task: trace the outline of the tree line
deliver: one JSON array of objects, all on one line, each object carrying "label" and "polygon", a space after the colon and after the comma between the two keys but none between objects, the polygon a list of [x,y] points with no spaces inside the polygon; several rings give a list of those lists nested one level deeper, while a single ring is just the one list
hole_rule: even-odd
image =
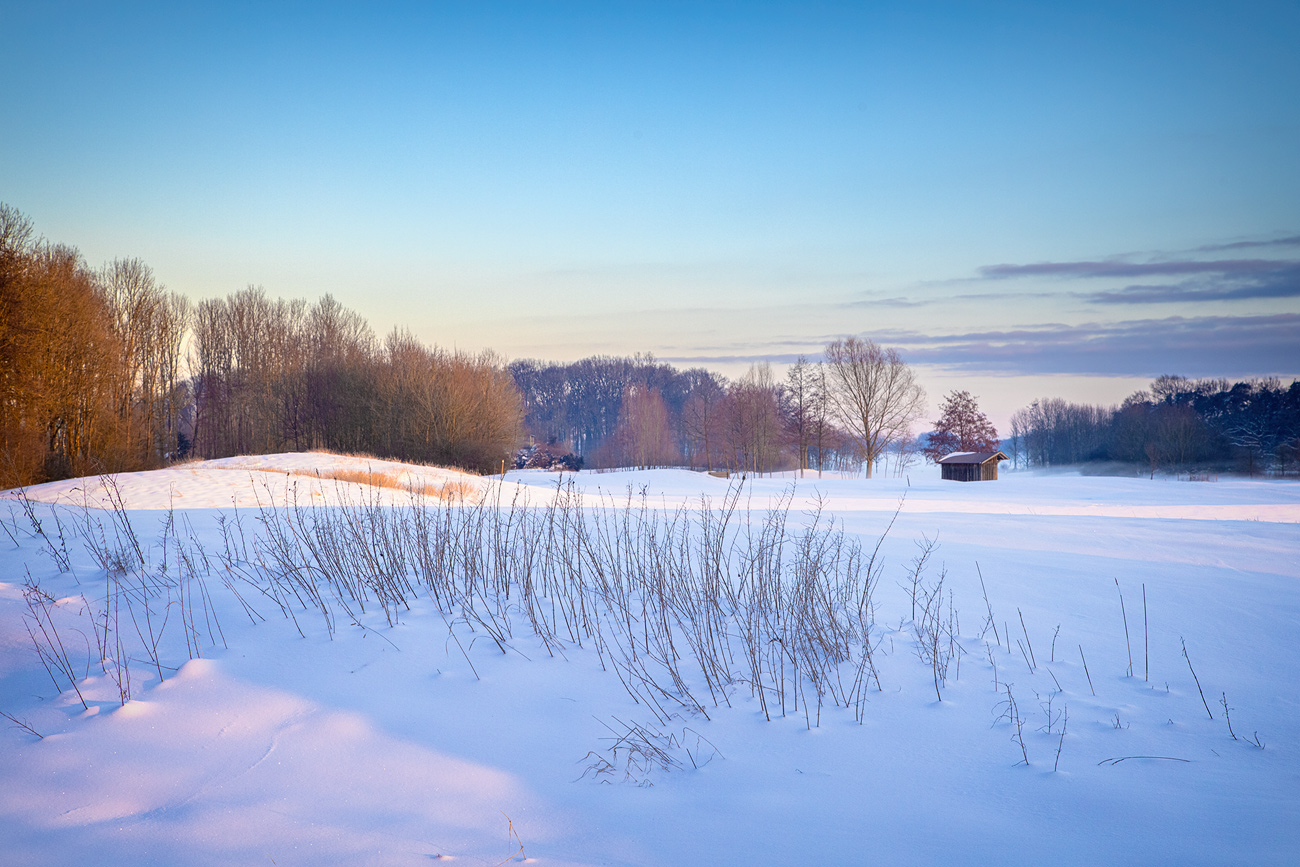
[{"label": "tree line", "polygon": [[828,343],[822,362],[800,357],[782,382],[776,380],[768,363],[754,364],[746,374],[732,381],[699,367],[681,371],[644,354],[628,358],[594,357],[566,364],[523,359],[509,365],[523,398],[526,427],[538,441],[577,453],[588,467],[625,467],[685,466],[696,469],[762,473],[785,469],[850,470],[880,466],[892,456],[902,460],[913,445],[910,428],[921,412],[925,396],[912,370],[895,351],[855,337]]},{"label": "tree line", "polygon": [[1152,475],[1158,472],[1230,471],[1285,474],[1300,469],[1300,380],[1284,386],[1280,380],[1269,378],[1230,382],[1224,379],[1192,379],[1168,374],[1155,380],[1150,388],[1133,393],[1118,407],[1081,405],[1050,397],[1038,400],[1012,414],[1011,437],[1005,443],[1006,450],[1020,466],[1039,466],[1112,462],[1140,466]]},{"label": "tree line", "polygon": [[520,437],[521,406],[510,376],[491,352],[477,354],[426,347],[407,330],[395,329],[380,342],[365,320],[327,295],[311,306],[302,300],[270,300],[260,288],[250,288],[221,299],[208,299],[197,305],[193,333],[193,449],[203,457],[317,449],[365,453],[407,461],[452,465],[482,472],[497,471]]},{"label": "tree line", "polygon": [[380,342],[364,319],[327,295],[318,301],[271,299],[258,287],[194,304],[159,285],[149,267],[137,259],[119,259],[99,269],[89,268],[75,249],[38,238],[29,219],[0,203],[0,488],[88,474],[149,469],[189,456],[210,457],[322,448],[489,471],[498,470],[520,440],[522,406],[511,376],[492,353],[473,354],[426,347],[407,331],[395,330]]},{"label": "tree line", "polygon": [[118,260],[98,270],[89,269],[75,249],[38,239],[29,220],[12,208],[0,203],[0,437],[0,481],[5,487],[109,469],[140,469],[158,465],[174,455],[184,406],[182,342],[190,307],[185,299],[158,286],[148,266],[136,259]]},{"label": "tree line", "polygon": [[257,287],[194,303],[160,285],[150,268],[138,259],[119,259],[99,269],[89,268],[75,249],[39,239],[23,214],[0,204],[0,483],[7,487],[71,476],[153,468],[176,460],[319,448],[490,471],[501,469],[526,431],[539,441],[574,451],[592,467],[683,465],[699,469],[762,473],[781,469],[854,470],[913,460],[912,428],[925,396],[898,352],[855,337],[831,342],[817,363],[802,357],[779,383],[765,362],[732,382],[700,367],[682,371],[647,356],[587,358],[567,365],[525,360],[506,366],[490,352],[473,354],[426,347],[408,331],[396,329],[380,341],[364,318],[327,295],[317,301],[274,299]]},{"label": "tree line", "polygon": [[120,259],[92,270],[74,248],[40,239],[24,215],[0,203],[0,486],[9,487],[71,476],[153,468],[182,458],[325,449],[492,472],[502,468],[527,434],[567,467],[677,466],[730,471],[905,469],[922,453],[935,460],[953,451],[1006,451],[1019,466],[1047,466],[1093,462],[1137,463],[1152,472],[1202,468],[1284,473],[1300,465],[1300,384],[1267,379],[1233,383],[1165,376],[1116,407],[1087,406],[1046,397],[1013,414],[1010,438],[1002,441],[967,392],[949,393],[924,447],[911,434],[925,401],[913,371],[895,350],[855,337],[829,342],[816,362],[801,356],[779,382],[765,362],[732,381],[704,368],[678,369],[646,355],[586,358],[569,364],[522,359],[507,365],[489,351],[475,354],[429,347],[401,328],[379,340],[365,319],[327,295],[316,301],[273,299],[257,286],[195,304],[159,284],[150,268],[138,259]]},{"label": "tree line", "polygon": [[568,365],[521,360],[507,366],[489,352],[473,354],[426,347],[408,331],[396,329],[380,341],[364,318],[327,295],[317,301],[272,299],[259,286],[194,303],[160,285],[150,268],[138,259],[121,259],[92,270],[74,248],[41,240],[23,214],[0,204],[0,484],[9,487],[71,476],[148,469],[184,458],[327,449],[496,472],[528,434],[577,452],[590,467],[687,465],[699,469],[762,472],[792,468],[845,470],[876,466],[907,451],[924,396],[910,367],[892,350],[853,337],[828,344],[821,362],[800,359],[781,383],[764,362],[732,382],[701,368],[679,370],[650,357],[592,357]]}]

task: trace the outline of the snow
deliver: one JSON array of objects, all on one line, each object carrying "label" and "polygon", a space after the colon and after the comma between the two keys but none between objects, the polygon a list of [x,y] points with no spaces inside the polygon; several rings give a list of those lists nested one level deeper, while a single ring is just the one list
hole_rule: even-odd
[{"label": "snow", "polygon": [[[116,474],[110,477],[129,509],[213,509],[254,508],[260,504],[273,502],[282,505],[296,496],[301,501],[338,499],[340,486],[346,496],[359,497],[369,486],[333,478],[338,473],[370,473],[390,479],[394,487],[380,487],[376,492],[385,504],[407,502],[411,484],[436,487],[458,482],[480,490],[486,480],[460,471],[407,464],[365,456],[357,457],[316,452],[236,457],[184,464],[156,471]],[[33,500],[70,505],[107,506],[109,493],[101,477],[60,481],[35,487],[28,493]]]},{"label": "snow", "polygon": [[[1300,484],[1277,481],[1186,481],[1007,473],[998,483],[945,483],[918,473],[903,479],[762,478],[747,480],[740,505],[755,515],[789,495],[792,532],[819,506],[870,551],[899,509],[879,554],[884,567],[876,592],[880,690],[873,681],[861,714],[827,704],[813,720],[801,708],[767,722],[747,683],[732,683],[726,702],[659,722],[633,699],[590,642],[548,650],[516,610],[506,652],[420,595],[389,625],[381,609],[336,618],[333,634],[303,605],[290,620],[258,593],[246,600],[264,619],[248,617],[215,570],[206,585],[223,634],[190,659],[171,612],[162,683],[142,646],[131,652],[132,700],[98,663],[89,611],[101,611],[110,580],[82,543],[88,520],[115,537],[103,481],[77,480],[29,489],[33,511],[56,549],[61,526],[73,571],[63,574],[11,494],[0,510],[0,708],[45,736],[0,721],[0,832],[6,864],[422,864],[437,859],[469,864],[642,865],[728,863],[1292,863],[1300,837],[1300,581]],[[158,539],[171,508],[179,531],[214,555],[235,519],[250,540],[269,526],[262,519],[287,503],[374,502],[394,511],[425,495],[332,480],[331,473],[372,472],[434,488],[459,482],[463,499],[426,495],[446,509],[478,502],[544,505],[556,494],[557,474],[521,471],[496,480],[381,461],[313,453],[228,459],[115,477],[116,487],[154,569],[162,568]],[[731,482],[681,470],[564,474],[589,509],[632,501],[693,515],[724,498]],[[937,700],[932,669],[918,658],[911,618],[910,562],[925,538],[938,541],[926,578],[944,574],[966,653]],[[56,689],[27,636],[26,581],[48,594],[88,710],[63,678]],[[632,723],[658,730],[679,767],[626,775],[597,773],[615,732]],[[1004,710],[1009,682],[1022,715],[1027,767]],[[987,630],[981,574],[999,635]],[[1230,736],[1219,699],[1226,695],[1237,740]]]}]

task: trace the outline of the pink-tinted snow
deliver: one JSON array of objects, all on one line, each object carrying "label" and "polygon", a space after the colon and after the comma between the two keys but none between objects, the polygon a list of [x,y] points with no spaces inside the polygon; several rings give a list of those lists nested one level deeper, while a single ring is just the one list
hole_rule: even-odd
[{"label": "pink-tinted snow", "polygon": [[[1224,479],[1208,482],[1009,473],[999,483],[944,483],[934,468],[901,479],[764,478],[748,481],[746,497],[757,511],[792,489],[791,525],[817,504],[872,546],[902,499],[902,511],[883,547],[885,570],[877,592],[882,688],[871,693],[862,725],[846,710],[827,707],[811,726],[802,711],[766,722],[746,684],[732,684],[729,703],[658,727],[696,745],[701,764],[605,785],[586,772],[617,720],[651,722],[590,647],[567,646],[553,655],[520,622],[505,652],[459,627],[464,656],[431,601],[419,600],[390,628],[374,611],[330,634],[304,611],[297,626],[279,615],[253,623],[214,578],[211,587],[228,647],[205,646],[202,659],[173,658],[161,684],[146,659],[132,662],[135,698],[122,706],[116,684],[90,659],[95,634],[78,610],[104,596],[104,576],[73,536],[82,496],[97,480],[67,482],[28,491],[48,533],[57,501],[73,561],[72,574],[61,574],[13,501],[0,503],[0,517],[18,544],[0,533],[0,706],[46,737],[0,722],[0,862],[7,864],[346,864],[501,863],[513,858],[544,864],[1103,863],[1288,864],[1300,843],[1300,568],[1300,484]],[[143,539],[154,540],[169,503],[208,547],[217,547],[217,517],[239,503],[247,533],[256,532],[256,502],[271,503],[312,470],[403,472],[437,485],[464,478],[455,472],[313,454],[232,459],[119,477],[116,483]],[[922,537],[939,539],[932,574],[945,567],[967,652],[941,700],[911,643],[905,573]],[[600,493],[676,508],[723,497],[729,481],[677,470],[567,475],[594,503]],[[58,602],[54,610],[81,631],[65,633],[89,711],[65,683],[56,691],[26,635],[22,586],[29,579]],[[552,473],[510,472],[502,498],[546,502],[557,481]],[[1024,714],[1028,767],[1000,714],[998,683],[1012,683]],[[981,572],[1002,641],[980,631],[985,612]],[[321,484],[320,499],[363,496],[363,488]],[[1214,719],[1207,713],[1182,651],[1184,641]],[[1069,706],[1064,740],[1047,715]],[[1227,732],[1220,696],[1229,702],[1237,741]],[[385,488],[386,503],[408,502],[409,494]],[[1031,642],[1037,666],[1024,660],[1018,641]]]}]

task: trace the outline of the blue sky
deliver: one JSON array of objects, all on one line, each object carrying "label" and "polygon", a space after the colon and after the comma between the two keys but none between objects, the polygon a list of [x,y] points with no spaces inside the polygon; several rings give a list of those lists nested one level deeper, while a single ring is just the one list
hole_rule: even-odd
[{"label": "blue sky", "polygon": [[849,333],[897,346],[919,367],[935,403],[947,388],[966,387],[985,397],[996,421],[1041,394],[1113,402],[1158,373],[1235,376],[1300,373],[1300,8],[1296,3],[1044,4],[684,4],[656,3],[386,4],[375,10],[317,4],[31,4],[0,1],[0,49],[7,81],[0,151],[0,199],[28,214],[48,238],[77,244],[92,265],[123,255],[145,258],[169,287],[197,299],[260,284],[272,295],[315,298],[329,291],[384,332],[398,324],[437,344],[554,359],[640,351],[737,374],[753,360],[785,361]]}]

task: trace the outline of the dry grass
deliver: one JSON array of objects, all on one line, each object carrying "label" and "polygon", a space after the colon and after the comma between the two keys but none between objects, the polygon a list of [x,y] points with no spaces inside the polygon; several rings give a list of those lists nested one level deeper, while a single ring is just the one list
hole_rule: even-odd
[{"label": "dry grass", "polygon": [[427,484],[417,492],[426,496],[431,496],[441,500],[447,500],[468,499],[477,492],[475,486],[467,482],[459,481],[451,481],[441,485]]},{"label": "dry grass", "polygon": [[478,493],[477,487],[471,481],[453,480],[442,483],[427,482],[415,477],[404,481],[399,473],[382,473],[372,469],[358,470],[341,469],[337,470],[285,469],[269,467],[247,467],[240,470],[298,476],[324,481],[328,480],[366,485],[370,487],[390,489],[446,501],[469,499]]},{"label": "dry grass", "polygon": [[395,489],[400,490],[405,489],[397,476],[378,472],[371,469],[364,470],[339,470],[322,473],[310,471],[298,471],[303,475],[312,475],[344,482],[351,482],[375,487]]},{"label": "dry grass", "polygon": [[376,487],[398,490],[443,500],[465,499],[477,491],[474,486],[464,481],[449,481],[441,484],[425,482],[418,479],[403,481],[398,475],[381,473],[369,470],[341,470],[323,473],[298,470],[296,474],[305,475],[345,482],[351,482]]}]

